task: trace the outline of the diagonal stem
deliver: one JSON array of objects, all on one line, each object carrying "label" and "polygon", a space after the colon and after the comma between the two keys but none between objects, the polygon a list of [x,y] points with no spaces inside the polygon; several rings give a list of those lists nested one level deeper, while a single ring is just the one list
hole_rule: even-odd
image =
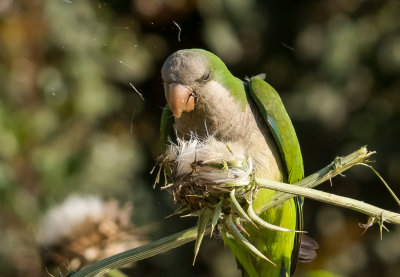
[{"label": "diagonal stem", "polygon": [[[296,183],[294,184],[297,186],[309,188],[313,188],[326,181],[330,180],[334,177],[338,175],[352,167],[360,163],[368,162],[368,158],[376,152],[369,152],[366,147],[363,147],[358,150],[346,156],[342,157],[338,157],[331,163],[325,167],[313,174],[312,174]],[[257,211],[258,214],[263,212],[275,206],[276,206],[295,196],[282,192],[277,192],[270,202],[265,205],[260,211]]]},{"label": "diagonal stem", "polygon": [[[78,272],[67,276],[76,277],[93,277],[100,273],[105,273],[112,269],[118,268],[129,263],[145,259],[170,250],[195,240],[197,236],[197,227],[193,227],[188,229],[161,239],[143,246],[126,251],[99,261],[84,268]],[[205,235],[210,233],[211,227],[206,227]]]},{"label": "diagonal stem", "polygon": [[400,224],[400,214],[385,210],[361,201],[337,195],[332,194],[325,192],[313,189],[290,184],[256,178],[257,185],[260,187],[297,195],[302,196],[319,201],[338,206],[354,210],[358,212],[362,213],[374,218],[380,218],[384,221],[396,224]]}]

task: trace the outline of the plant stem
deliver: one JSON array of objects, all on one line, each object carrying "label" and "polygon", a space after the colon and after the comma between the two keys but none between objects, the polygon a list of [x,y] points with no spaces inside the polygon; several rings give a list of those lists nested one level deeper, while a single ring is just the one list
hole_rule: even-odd
[{"label": "plant stem", "polygon": [[[368,158],[376,152],[368,152],[367,147],[361,147],[360,149],[346,156],[342,157],[336,157],[334,161],[325,167],[313,174],[312,174],[296,183],[294,185],[307,188],[312,188],[326,181],[330,180],[334,177],[338,175],[352,167],[359,164],[368,162]],[[259,212],[263,212],[273,207],[278,205],[291,198],[295,196],[284,192],[277,192],[270,202],[265,205]]]},{"label": "plant stem", "polygon": [[[105,273],[113,269],[118,268],[129,263],[134,262],[148,258],[167,251],[185,244],[196,239],[197,235],[197,226],[169,236],[143,246],[129,250],[96,262],[69,276],[74,277],[91,277],[101,273]],[[209,234],[212,227],[207,227],[205,234]]]},{"label": "plant stem", "polygon": [[400,224],[400,214],[389,211],[382,209],[361,201],[341,196],[336,195],[321,191],[309,188],[304,187],[300,187],[296,185],[267,180],[256,178],[256,182],[259,187],[270,189],[306,197],[312,199],[334,205],[354,210],[367,215],[371,217],[379,219],[387,222],[396,224]]}]

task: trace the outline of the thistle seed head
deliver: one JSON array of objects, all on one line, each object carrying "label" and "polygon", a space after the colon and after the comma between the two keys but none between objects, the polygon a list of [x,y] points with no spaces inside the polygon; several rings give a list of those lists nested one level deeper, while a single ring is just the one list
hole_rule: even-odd
[{"label": "thistle seed head", "polygon": [[178,138],[176,143],[170,143],[164,155],[158,158],[157,164],[159,168],[155,183],[159,182],[162,171],[167,184],[161,189],[170,189],[175,202],[181,206],[174,214],[179,214],[185,211],[189,212],[188,216],[198,216],[198,234],[195,249],[195,260],[207,225],[210,224],[213,231],[219,222],[218,228],[225,238],[234,240],[241,244],[256,256],[273,263],[250,243],[246,236],[250,237],[245,229],[250,224],[256,228],[267,228],[271,230],[289,232],[293,231],[266,222],[256,215],[252,208],[252,203],[257,193],[258,188],[256,184],[253,172],[254,170],[251,158],[246,156],[245,151],[246,147],[238,142],[232,142],[226,143],[218,140],[213,136],[202,139],[191,133],[190,140],[185,140]]},{"label": "thistle seed head", "polygon": [[[190,140],[183,140],[178,138],[176,144],[172,143],[167,148],[166,154],[159,158],[159,166],[164,169],[164,173],[169,183],[168,187],[171,189],[175,203],[186,205],[192,212],[206,207],[215,208],[219,201],[224,199],[228,199],[231,191],[235,189],[238,199],[242,200],[248,193],[251,189],[253,166],[250,158],[245,156],[244,146],[239,143],[224,143],[210,136],[205,139],[201,139],[192,133]],[[223,211],[227,212],[230,210],[229,205],[223,205]]]}]

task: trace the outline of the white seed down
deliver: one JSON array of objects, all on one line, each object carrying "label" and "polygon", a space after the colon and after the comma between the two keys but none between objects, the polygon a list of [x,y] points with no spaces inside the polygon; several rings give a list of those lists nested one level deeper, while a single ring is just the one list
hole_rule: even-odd
[{"label": "white seed down", "polygon": [[[251,158],[245,156],[245,147],[239,143],[231,142],[228,144],[220,141],[211,135],[204,139],[198,138],[195,134],[191,134],[190,139],[188,140],[177,139],[177,144],[171,143],[168,148],[166,154],[168,160],[176,162],[176,177],[189,174],[192,178],[215,183],[226,183],[238,185],[246,185],[250,183],[250,175],[253,169]],[[211,165],[221,165],[226,164],[230,166],[220,169]]]}]

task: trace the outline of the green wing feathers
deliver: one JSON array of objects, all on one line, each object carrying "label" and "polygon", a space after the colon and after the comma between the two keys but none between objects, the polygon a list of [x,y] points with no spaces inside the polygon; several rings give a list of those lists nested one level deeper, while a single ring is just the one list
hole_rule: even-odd
[{"label": "green wing feathers", "polygon": [[[249,84],[249,90],[251,95],[270,130],[281,154],[282,159],[287,171],[287,179],[288,183],[294,183],[300,180],[304,177],[304,172],[303,161],[299,143],[294,128],[285,108],[277,92],[267,83],[259,78],[255,77],[250,79]],[[301,233],[296,233],[293,246],[291,263],[290,268],[290,272],[292,275],[296,267],[302,237]],[[294,198],[294,202],[296,209],[296,230],[303,230],[303,215],[302,211],[303,201],[301,197]]]},{"label": "green wing feathers", "polygon": [[266,82],[259,78],[251,78],[249,83],[250,93],[258,108],[267,123],[281,153],[282,158],[287,170],[288,183],[295,183],[304,177],[304,173],[303,162],[300,147],[294,128],[283,104],[277,92]]},{"label": "green wing feathers", "polygon": [[167,103],[166,105],[163,109],[161,117],[160,128],[160,143],[162,148],[162,152],[165,152],[168,141],[170,138],[173,142],[174,141],[176,140],[176,136],[173,129],[174,119],[173,114],[171,110],[168,105]]}]

